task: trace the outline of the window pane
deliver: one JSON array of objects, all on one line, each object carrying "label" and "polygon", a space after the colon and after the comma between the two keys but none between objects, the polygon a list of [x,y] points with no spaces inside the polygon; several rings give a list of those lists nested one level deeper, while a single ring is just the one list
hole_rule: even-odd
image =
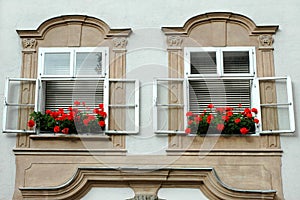
[{"label": "window pane", "polygon": [[78,75],[101,75],[102,73],[102,53],[100,52],[77,52],[76,55],[76,59],[75,74]]},{"label": "window pane", "polygon": [[70,73],[70,53],[66,52],[62,53],[45,53],[44,66],[44,75],[69,75]]},{"label": "window pane", "polygon": [[232,52],[228,51],[224,51],[223,54],[224,73],[250,73],[249,66],[249,52],[247,51],[236,51]]},{"label": "window pane", "polygon": [[190,56],[191,70],[191,74],[217,74],[216,56],[216,52],[191,52]]},{"label": "window pane", "polygon": [[237,108],[240,103],[244,107],[250,107],[250,102],[251,98],[250,91],[250,80],[223,80],[211,79],[205,80],[201,80],[190,80],[189,83],[190,90],[189,91],[189,110],[195,113],[201,113],[205,109],[207,109],[208,104],[214,104],[215,107],[222,107],[229,106],[235,108]]},{"label": "window pane", "polygon": [[104,84],[103,80],[94,80],[92,81],[46,81],[46,102],[45,109],[55,110],[61,108],[67,109],[68,107],[72,106],[75,101],[85,102],[88,109],[89,107],[92,113],[93,108],[97,107],[99,103],[103,103],[103,94]]}]

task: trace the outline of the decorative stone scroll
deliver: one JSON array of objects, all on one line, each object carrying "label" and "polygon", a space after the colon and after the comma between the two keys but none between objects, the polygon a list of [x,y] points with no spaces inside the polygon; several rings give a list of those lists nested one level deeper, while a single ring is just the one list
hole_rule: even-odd
[{"label": "decorative stone scroll", "polygon": [[138,194],[140,195],[137,195],[134,197],[126,200],[165,200],[157,197],[159,196],[154,195],[150,195],[146,194],[148,195]]},{"label": "decorative stone scroll", "polygon": [[22,40],[22,44],[24,51],[35,51],[35,48],[37,43],[36,39],[32,38],[25,38],[23,39]]},{"label": "decorative stone scroll", "polygon": [[168,49],[181,49],[181,45],[183,41],[182,37],[178,36],[169,36],[168,35],[167,40]]}]

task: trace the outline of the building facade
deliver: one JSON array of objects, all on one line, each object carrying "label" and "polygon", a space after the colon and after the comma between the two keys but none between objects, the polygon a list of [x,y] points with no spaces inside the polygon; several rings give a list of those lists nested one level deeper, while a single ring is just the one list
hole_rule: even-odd
[{"label": "building facade", "polygon": [[[1,1],[1,19],[0,29],[3,57],[1,61],[2,81],[1,96],[4,103],[1,142],[1,199],[216,199],[297,199],[300,195],[297,186],[298,176],[296,170],[300,162],[297,152],[298,130],[297,106],[299,101],[297,66],[297,12],[298,2],[265,2],[264,6],[260,1],[244,2],[235,1],[225,2],[174,1],[129,2],[117,1],[109,2],[88,0],[77,2],[42,2],[32,1],[26,3]],[[35,109],[44,112],[49,109],[66,108],[75,101],[85,102],[81,110],[103,103],[108,115],[104,132],[81,130],[78,134],[42,133],[27,127],[30,113]],[[243,110],[244,106],[258,109],[256,132],[250,135],[222,135],[215,129],[208,135],[197,136],[185,133],[189,122],[186,117],[187,112],[201,113],[205,110],[229,105]]]}]

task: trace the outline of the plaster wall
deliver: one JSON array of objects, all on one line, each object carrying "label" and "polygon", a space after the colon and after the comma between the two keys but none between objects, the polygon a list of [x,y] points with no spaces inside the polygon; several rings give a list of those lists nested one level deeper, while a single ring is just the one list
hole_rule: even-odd
[{"label": "plaster wall", "polygon": [[[165,46],[165,39],[160,29],[163,26],[182,26],[185,21],[193,16],[208,12],[222,11],[238,13],[246,16],[253,20],[257,25],[279,25],[279,29],[274,39],[274,58],[276,75],[290,75],[293,81],[293,86],[296,117],[296,132],[294,136],[282,136],[281,142],[284,152],[282,160],[283,187],[285,199],[291,200],[298,199],[300,195],[298,184],[300,175],[297,171],[300,167],[300,156],[298,152],[300,139],[298,131],[300,120],[297,108],[300,104],[300,75],[299,70],[300,60],[298,59],[300,38],[299,34],[300,2],[296,0],[288,0],[284,1],[272,0],[258,1],[260,0],[246,1],[232,0],[226,1],[213,0],[209,1],[189,0],[169,0],[163,1],[155,0],[147,1],[131,0],[127,1],[117,0],[111,1],[93,0],[71,1],[47,0],[42,1],[36,0],[19,1],[15,0],[6,1],[0,0],[0,75],[0,102],[4,99],[4,87],[5,77],[18,77],[20,73],[21,57],[21,46],[19,38],[16,32],[17,29],[36,29],[41,23],[50,18],[62,15],[73,14],[81,14],[95,17],[104,21],[112,28],[119,28],[128,27],[132,28],[133,33],[128,40],[128,51],[127,62],[128,78],[140,78],[142,87],[141,92],[141,131],[140,135],[127,138],[128,152],[132,154],[162,154],[167,144],[167,137],[158,137],[152,135],[152,112],[149,108],[152,104],[152,87],[148,85],[154,77],[167,75],[167,54]],[[15,145],[15,135],[0,134],[0,171],[1,175],[0,184],[0,200],[11,199],[14,190],[15,168],[14,156],[12,150]],[[4,108],[0,106],[0,114]],[[2,121],[2,115],[0,115],[0,121]],[[148,69],[156,69],[152,71]],[[2,123],[0,128],[2,131]]]}]

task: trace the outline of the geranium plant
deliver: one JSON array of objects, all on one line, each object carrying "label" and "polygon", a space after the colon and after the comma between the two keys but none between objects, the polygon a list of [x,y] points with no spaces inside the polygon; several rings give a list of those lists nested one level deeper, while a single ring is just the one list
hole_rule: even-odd
[{"label": "geranium plant", "polygon": [[198,135],[207,134],[240,134],[244,135],[254,133],[257,125],[260,121],[256,118],[258,111],[256,108],[251,108],[253,109],[247,108],[243,109],[241,104],[236,111],[234,108],[230,107],[215,108],[213,104],[209,104],[207,109],[205,109],[201,114],[195,114],[191,112],[186,112],[187,120],[187,127],[184,131],[188,134],[193,133]]},{"label": "geranium plant", "polygon": [[[56,111],[46,110],[44,114],[40,112],[33,111],[30,115],[30,119],[27,124],[30,127],[35,127],[41,131],[67,134],[72,133],[72,134],[85,133],[95,133],[104,131],[106,126],[105,121],[107,114],[104,110],[104,105],[99,103],[98,108],[93,108],[93,112],[88,108],[84,102],[75,101],[73,107],[70,107],[66,110],[60,108]],[[79,105],[83,107],[83,109],[79,109]]]}]

